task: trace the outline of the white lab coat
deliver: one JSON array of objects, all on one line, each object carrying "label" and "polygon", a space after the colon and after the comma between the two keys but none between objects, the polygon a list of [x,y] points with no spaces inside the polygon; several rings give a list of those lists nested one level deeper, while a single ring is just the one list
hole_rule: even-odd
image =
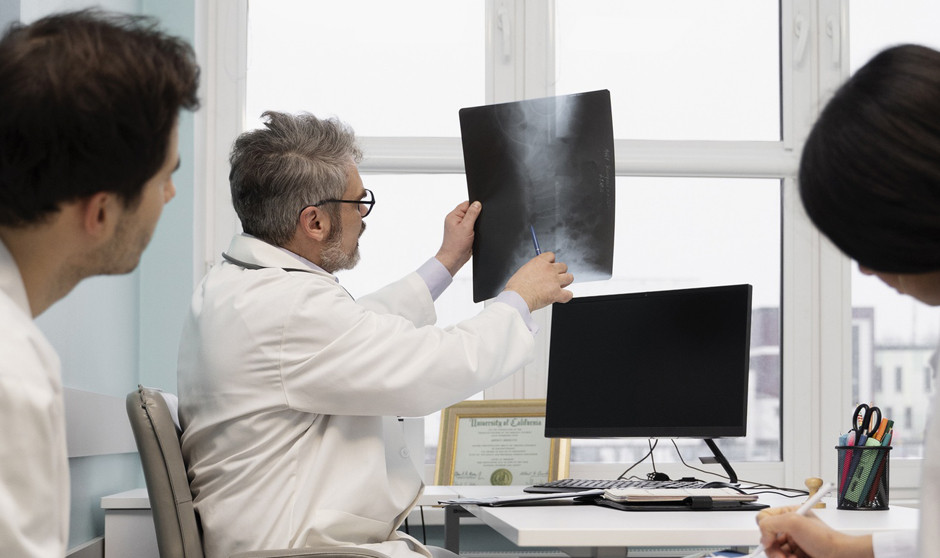
[{"label": "white lab coat", "polygon": [[58,356],[32,319],[24,284],[14,261],[4,244],[0,241],[0,555],[22,557],[61,557],[65,555],[68,537],[70,489],[65,432],[63,394]]},{"label": "white lab coat", "polygon": [[940,546],[940,471],[940,390],[935,388],[931,399],[925,435],[925,449],[922,466],[920,493],[920,522],[918,531],[881,532],[873,534],[873,548],[875,558],[908,558],[916,556],[923,558],[930,558],[937,555],[937,550]]},{"label": "white lab coat", "polygon": [[920,519],[918,531],[884,532],[873,534],[873,547],[875,558],[906,558],[917,556],[924,558],[931,558],[937,555],[937,550],[940,546],[940,480],[940,391],[935,384],[928,411],[928,417],[924,440],[925,447],[922,468],[920,488]]},{"label": "white lab coat", "polygon": [[923,558],[936,555],[940,550],[940,391],[934,381],[934,392],[931,399],[925,436],[925,449],[923,461],[920,494],[920,515],[919,556]]},{"label": "white lab coat", "polygon": [[179,362],[179,392],[183,453],[187,460],[196,509],[202,521],[206,558],[218,558],[234,551],[268,548],[364,545],[397,557],[428,556],[426,548],[396,530],[423,489],[394,416],[422,416],[458,402],[520,369],[532,358],[534,341],[519,312],[506,304],[492,303],[477,316],[446,330],[434,327],[435,313],[428,287],[415,272],[372,295],[354,301],[332,275],[319,271],[284,271],[304,265],[281,249],[247,236],[235,236],[227,254],[240,261],[266,268],[251,270],[225,261],[211,270],[197,288],[184,329]]}]

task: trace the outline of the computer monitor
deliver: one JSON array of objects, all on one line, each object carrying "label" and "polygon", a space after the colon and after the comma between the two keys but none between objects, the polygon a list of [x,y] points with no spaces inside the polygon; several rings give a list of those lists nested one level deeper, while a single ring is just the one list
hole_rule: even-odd
[{"label": "computer monitor", "polygon": [[553,306],[548,371],[545,436],[549,437],[582,438],[611,437],[681,437],[704,438],[711,448],[711,438],[746,436],[751,304],[752,286],[744,284],[727,286],[583,297]]}]

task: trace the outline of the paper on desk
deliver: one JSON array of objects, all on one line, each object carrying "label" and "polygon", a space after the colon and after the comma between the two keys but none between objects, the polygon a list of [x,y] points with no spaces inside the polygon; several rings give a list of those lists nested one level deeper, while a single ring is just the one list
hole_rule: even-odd
[{"label": "paper on desk", "polygon": [[602,495],[605,489],[594,489],[574,492],[521,494],[509,496],[503,496],[476,498],[459,498],[444,500],[439,500],[439,504],[444,505],[470,505],[495,506],[517,504],[553,499],[572,498],[582,496]]}]

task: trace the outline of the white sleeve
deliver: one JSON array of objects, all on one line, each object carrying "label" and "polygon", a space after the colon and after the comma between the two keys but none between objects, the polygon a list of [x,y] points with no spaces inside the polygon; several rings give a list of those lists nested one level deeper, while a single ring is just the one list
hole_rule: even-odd
[{"label": "white sleeve", "polygon": [[908,558],[917,556],[916,550],[917,542],[917,530],[909,531],[891,531],[874,533],[872,537],[872,544],[875,558]]},{"label": "white sleeve", "polygon": [[65,553],[68,521],[68,498],[67,463],[65,455],[64,428],[60,395],[39,384],[46,378],[38,377],[38,382],[8,374],[0,367],[0,446],[0,550],[3,555],[30,558],[61,556]]},{"label": "white sleeve", "polygon": [[418,273],[412,272],[403,278],[381,288],[374,292],[356,299],[356,304],[372,312],[400,316],[410,321],[417,326],[430,325],[434,324],[437,318],[432,295],[427,285]]},{"label": "white sleeve", "polygon": [[[334,299],[330,304],[299,304],[277,343],[280,359],[278,370],[293,409],[324,414],[376,416],[423,416],[464,399],[520,369],[534,358],[534,338],[516,309],[504,303],[492,303],[477,315],[445,329],[422,324],[416,319],[369,311],[349,300]],[[424,289],[429,308],[431,298]],[[330,320],[322,320],[323,314],[329,314]]]}]

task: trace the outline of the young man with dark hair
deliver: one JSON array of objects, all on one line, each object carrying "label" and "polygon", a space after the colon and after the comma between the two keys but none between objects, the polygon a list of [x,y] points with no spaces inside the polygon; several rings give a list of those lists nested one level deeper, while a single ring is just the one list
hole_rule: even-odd
[{"label": "young man with dark hair", "polygon": [[176,194],[171,176],[178,166],[178,118],[180,109],[197,109],[198,68],[191,46],[158,30],[152,19],[90,11],[52,15],[28,25],[14,24],[0,40],[0,181],[0,547],[4,556],[31,557],[64,556],[68,539],[69,485],[60,366],[56,353],[32,320],[91,275],[127,273],[134,269],[153,232],[164,205]]}]

